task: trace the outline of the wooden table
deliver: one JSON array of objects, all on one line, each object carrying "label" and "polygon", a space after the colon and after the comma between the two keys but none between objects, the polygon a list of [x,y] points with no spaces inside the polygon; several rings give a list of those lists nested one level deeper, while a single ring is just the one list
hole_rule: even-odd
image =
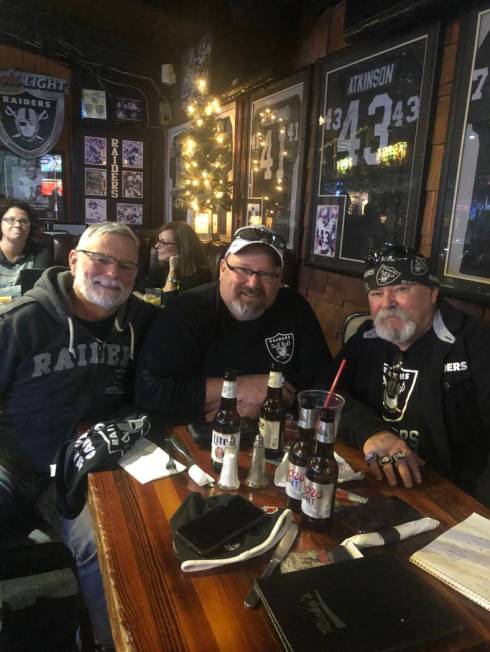
[{"label": "wooden table", "polygon": [[[199,491],[207,496],[223,492],[216,488],[200,488],[184,473],[142,485],[122,470],[95,473],[89,477],[89,497],[114,639],[118,652],[153,652],[190,650],[209,652],[217,650],[271,652],[282,648],[263,607],[250,610],[243,607],[243,599],[269,559],[270,552],[249,561],[217,570],[195,573],[183,573],[173,552],[169,520],[189,491]],[[364,480],[342,485],[365,495],[398,495],[428,516],[438,519],[442,524],[438,530],[420,535],[389,547],[401,558],[407,560],[410,554],[424,545],[445,529],[464,519],[474,511],[490,518],[490,511],[433,472],[424,469],[422,486],[412,489],[393,489],[384,483],[378,483],[368,474]],[[454,608],[457,618],[464,626],[463,633],[423,646],[424,651],[453,652],[462,651],[483,652],[490,649],[490,613],[410,564]],[[321,547],[328,549],[351,534],[337,521],[328,536],[301,529],[293,550],[305,550]],[[284,490],[278,489],[271,483],[267,490],[251,491],[243,484],[240,493],[259,505],[284,505]],[[193,445],[185,429],[178,428],[173,431],[186,440],[199,464],[210,471],[209,454]],[[359,452],[338,443],[338,450],[357,470],[368,471]],[[242,482],[246,476],[249,458],[248,452],[242,452],[240,462]]]}]

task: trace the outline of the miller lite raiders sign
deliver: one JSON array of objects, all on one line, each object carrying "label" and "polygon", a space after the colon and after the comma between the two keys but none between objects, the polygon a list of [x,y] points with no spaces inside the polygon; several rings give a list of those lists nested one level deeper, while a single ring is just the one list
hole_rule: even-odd
[{"label": "miller lite raiders sign", "polygon": [[50,151],[58,140],[64,123],[64,94],[69,93],[69,82],[63,79],[59,79],[17,71],[0,71],[0,140],[11,151],[24,158],[32,159],[40,157]]}]

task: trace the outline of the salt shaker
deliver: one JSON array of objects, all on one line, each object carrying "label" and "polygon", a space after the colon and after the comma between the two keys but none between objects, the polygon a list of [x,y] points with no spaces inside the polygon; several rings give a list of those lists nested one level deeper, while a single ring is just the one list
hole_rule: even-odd
[{"label": "salt shaker", "polygon": [[235,437],[232,435],[227,438],[220,477],[218,483],[218,487],[227,490],[234,490],[239,488],[240,484],[238,476],[238,463],[236,446],[235,441]]},{"label": "salt shaker", "polygon": [[266,474],[265,457],[265,452],[264,439],[262,434],[258,433],[254,440],[251,463],[249,473],[245,483],[249,487],[257,489],[263,488],[268,485],[268,479]]}]

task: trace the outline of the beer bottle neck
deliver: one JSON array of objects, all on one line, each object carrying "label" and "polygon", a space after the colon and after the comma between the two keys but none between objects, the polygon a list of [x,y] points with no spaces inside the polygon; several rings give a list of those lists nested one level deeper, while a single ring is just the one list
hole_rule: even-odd
[{"label": "beer bottle neck", "polygon": [[281,390],[283,383],[283,377],[281,371],[270,371],[268,385],[269,390],[272,389]]},{"label": "beer bottle neck", "polygon": [[236,380],[224,380],[221,396],[220,409],[236,409]]},{"label": "beer bottle neck", "polygon": [[321,441],[317,437],[316,441],[315,452],[315,456],[323,458],[334,458],[334,443],[329,441],[329,443]]}]

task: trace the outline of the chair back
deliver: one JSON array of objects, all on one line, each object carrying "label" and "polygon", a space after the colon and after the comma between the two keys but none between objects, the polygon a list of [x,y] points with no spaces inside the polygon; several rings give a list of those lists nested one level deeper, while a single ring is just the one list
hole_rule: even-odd
[{"label": "chair back", "polygon": [[366,320],[371,318],[369,311],[363,311],[361,312],[356,312],[351,314],[346,317],[343,323],[341,331],[341,342],[342,346],[356,333],[358,329]]}]

